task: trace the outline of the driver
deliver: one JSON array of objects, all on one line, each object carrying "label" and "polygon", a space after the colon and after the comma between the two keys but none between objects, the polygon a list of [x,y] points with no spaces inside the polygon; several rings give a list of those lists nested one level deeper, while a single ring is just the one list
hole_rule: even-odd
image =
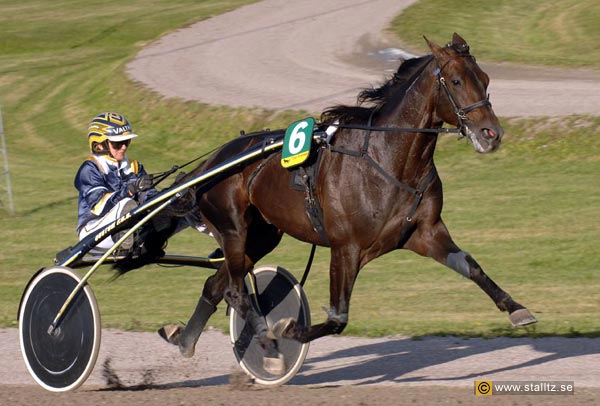
[{"label": "driver", "polygon": [[[133,209],[139,204],[158,192],[152,188],[152,178],[145,171],[142,165],[137,160],[130,160],[125,156],[132,139],[138,136],[132,130],[130,123],[123,115],[115,112],[106,112],[98,115],[91,120],[87,133],[91,155],[81,164],[74,181],[75,188],[79,191],[77,231],[80,239],[110,223]],[[106,238],[95,246],[103,251],[111,248],[124,232]],[[132,248],[134,240],[133,235],[121,244],[121,249],[128,250]]]}]

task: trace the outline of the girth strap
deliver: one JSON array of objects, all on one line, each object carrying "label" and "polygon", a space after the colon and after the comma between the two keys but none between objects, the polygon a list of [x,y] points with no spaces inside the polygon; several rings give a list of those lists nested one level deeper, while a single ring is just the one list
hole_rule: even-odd
[{"label": "girth strap", "polygon": [[318,233],[323,243],[329,245],[329,241],[325,229],[323,211],[321,206],[315,193],[318,169],[321,162],[322,150],[320,147],[317,151],[317,159],[311,164],[306,166],[302,166],[297,169],[300,175],[300,180],[304,187],[305,195],[305,208],[314,230]]}]

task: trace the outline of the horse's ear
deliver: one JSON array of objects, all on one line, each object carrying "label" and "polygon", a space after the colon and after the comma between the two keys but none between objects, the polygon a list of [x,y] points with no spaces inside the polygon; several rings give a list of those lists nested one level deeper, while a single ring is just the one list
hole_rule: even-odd
[{"label": "horse's ear", "polygon": [[438,59],[443,57],[445,53],[444,49],[438,45],[428,40],[427,37],[423,36],[427,44],[431,50],[434,56],[434,57],[438,58]]},{"label": "horse's ear", "polygon": [[458,34],[455,32],[453,35],[452,41],[452,45],[455,49],[461,53],[469,53],[469,46],[465,40]]}]

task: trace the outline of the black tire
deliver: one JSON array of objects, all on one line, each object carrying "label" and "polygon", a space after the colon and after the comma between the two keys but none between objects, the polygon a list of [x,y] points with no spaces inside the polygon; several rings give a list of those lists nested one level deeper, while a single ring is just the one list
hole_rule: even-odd
[{"label": "black tire", "polygon": [[[273,375],[263,369],[263,358],[264,352],[255,336],[246,329],[246,323],[235,310],[231,308],[230,319],[230,336],[235,356],[243,370],[259,384],[275,386],[284,384],[295,376],[302,365],[309,349],[309,343],[301,343],[295,340],[282,338],[278,338],[278,348],[285,360],[285,372],[281,375]],[[279,320],[291,317],[297,320],[299,326],[310,326],[310,309],[302,287],[291,273],[281,267],[269,266],[264,266],[254,270],[259,296],[258,300],[262,312],[267,320],[267,324],[271,327]]]},{"label": "black tire", "polygon": [[60,321],[54,333],[49,334],[48,329],[63,305],[80,281],[80,277],[69,268],[61,267],[46,268],[32,278],[25,291],[21,303],[19,314],[19,328],[21,351],[27,367],[34,380],[48,391],[63,392],[76,389],[87,379],[95,364],[99,352],[101,337],[101,327],[100,316],[96,300],[90,286],[86,284],[73,300]]}]

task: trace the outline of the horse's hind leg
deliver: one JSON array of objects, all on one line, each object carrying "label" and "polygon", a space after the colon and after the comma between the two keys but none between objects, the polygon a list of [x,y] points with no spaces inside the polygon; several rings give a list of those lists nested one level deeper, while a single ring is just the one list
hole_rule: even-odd
[{"label": "horse's hind leg", "polygon": [[202,295],[199,300],[193,313],[185,327],[178,325],[168,325],[163,327],[159,330],[159,334],[166,340],[171,343],[179,346],[180,351],[183,356],[188,358],[194,355],[196,344],[208,320],[217,309],[217,305],[223,298],[223,294],[228,281],[228,275],[221,267],[216,273],[208,278],[204,286]]},{"label": "horse's hind leg", "polygon": [[[253,303],[247,300],[244,285],[234,287],[229,285],[230,263],[223,264],[215,274],[208,278],[204,286],[202,294],[191,317],[185,326],[177,325],[168,325],[161,328],[158,333],[170,343],[179,346],[180,351],[184,357],[192,357],[195,352],[195,347],[198,340],[209,319],[216,310],[217,305],[227,293],[227,302],[243,316],[248,315],[250,324],[256,328],[258,335],[267,336],[267,327],[264,319],[255,311],[249,311]],[[248,257],[242,252],[235,256],[242,257],[244,262],[237,266],[246,269],[251,269],[253,264],[273,249],[281,239],[281,234],[271,225],[271,229],[258,227],[253,228],[254,232],[249,232],[249,240],[254,242],[247,247]],[[225,250],[226,254],[235,250],[237,246],[244,243],[235,243],[236,239],[231,237],[229,245]],[[272,348],[269,343],[265,342],[266,347]],[[277,353],[272,356],[277,358]],[[236,282],[232,278],[232,283]]]},{"label": "horse's hind leg", "polygon": [[[261,346],[264,350],[263,365],[266,371],[276,375],[282,374],[285,370],[284,360],[278,350],[277,343],[269,329],[266,320],[259,307],[255,292],[245,290],[244,279],[253,266],[255,261],[257,261],[274,248],[280,240],[281,234],[275,227],[269,226],[259,219],[249,227],[247,234],[242,238],[242,233],[233,234],[224,238],[224,244],[225,262],[223,266],[229,274],[229,286],[225,291],[225,298],[229,305],[235,309],[247,322],[254,332]],[[260,238],[257,232],[262,230]]]},{"label": "horse's hind leg", "polygon": [[467,253],[461,250],[452,240],[446,227],[443,222],[440,221],[430,229],[417,229],[406,245],[408,249],[425,256],[431,257],[462,275],[474,281],[494,302],[500,311],[508,311],[511,323],[515,326],[522,326],[538,322],[532,313],[523,306],[515,301],[490,278],[485,273],[477,262]]},{"label": "horse's hind leg", "polygon": [[[204,286],[202,294],[191,317],[185,326],[177,325],[167,325],[159,330],[159,334],[170,343],[179,346],[180,351],[184,357],[192,357],[195,352],[195,346],[208,320],[216,310],[216,306],[224,297],[230,306],[236,309],[241,316],[246,318],[258,336],[267,353],[267,358],[273,358],[278,359],[278,353],[274,341],[267,338],[268,332],[266,322],[260,313],[257,303],[252,297],[248,298],[243,280],[247,271],[234,273],[230,269],[251,269],[253,264],[249,257],[242,252],[232,256],[242,258],[242,262],[232,264],[230,260],[225,262],[214,275],[208,278]],[[234,242],[236,238],[231,238],[225,245],[225,253],[226,259],[234,250],[234,246],[241,245]],[[251,251],[257,257],[262,257],[257,249]]]}]

